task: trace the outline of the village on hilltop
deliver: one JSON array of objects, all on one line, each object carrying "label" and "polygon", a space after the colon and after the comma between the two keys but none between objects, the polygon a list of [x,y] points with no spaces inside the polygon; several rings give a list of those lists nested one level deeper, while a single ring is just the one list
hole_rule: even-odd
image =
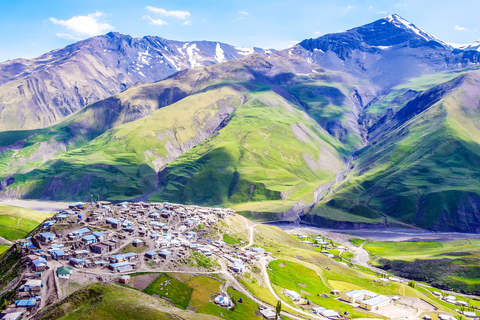
[{"label": "village on hilltop", "polygon": [[[199,271],[205,264],[192,264],[191,261],[207,259],[214,261],[221,258],[230,273],[241,273],[254,261],[271,256],[262,248],[239,247],[226,244],[222,239],[221,234],[212,233],[213,227],[227,216],[236,214],[233,210],[166,203],[123,202],[115,205],[108,201],[100,201],[92,203],[71,203],[69,208],[58,213],[38,227],[30,237],[18,241],[27,267],[23,277],[24,282],[19,288],[14,305],[4,312],[8,314],[31,314],[47,305],[51,295],[56,289],[59,297],[66,296],[68,292],[68,282],[85,283],[92,281],[119,281],[126,284],[130,279],[129,273],[179,271]],[[220,295],[214,300],[217,304],[227,307],[231,304],[227,295]]]}]

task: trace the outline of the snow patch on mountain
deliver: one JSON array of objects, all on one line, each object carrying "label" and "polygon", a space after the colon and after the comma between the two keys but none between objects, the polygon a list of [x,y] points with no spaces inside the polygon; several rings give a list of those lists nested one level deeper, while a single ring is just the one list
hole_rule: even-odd
[{"label": "snow patch on mountain", "polygon": [[226,61],[225,55],[223,50],[220,45],[221,44],[217,42],[216,47],[215,60],[219,63]]},{"label": "snow patch on mountain", "polygon": [[164,55],[164,57],[169,63],[169,64],[175,68],[175,70],[180,71],[181,69],[182,68],[178,67],[173,59],[168,57],[169,56]]},{"label": "snow patch on mountain", "polygon": [[248,55],[254,53],[254,49],[253,48],[241,47],[234,47],[238,52],[241,55]]},{"label": "snow patch on mountain", "polygon": [[186,49],[188,56],[188,60],[191,67],[192,68],[200,67],[203,66],[202,63],[196,60],[197,58],[201,58],[201,56],[196,53],[199,51],[195,43],[186,48]]},{"label": "snow patch on mountain", "polygon": [[149,57],[151,57],[147,48],[145,52],[138,52],[138,56],[137,60],[139,63],[140,64],[145,65],[149,65],[150,64]]},{"label": "snow patch on mountain", "polygon": [[461,47],[458,48],[461,49],[469,51],[480,51],[480,40],[478,40],[471,44],[464,45]]},{"label": "snow patch on mountain", "polygon": [[384,18],[384,19],[398,27],[404,29],[409,30],[413,32],[427,41],[435,41],[448,47],[448,44],[441,40],[429,34],[418,28],[413,24],[396,14],[392,14],[388,16]]}]

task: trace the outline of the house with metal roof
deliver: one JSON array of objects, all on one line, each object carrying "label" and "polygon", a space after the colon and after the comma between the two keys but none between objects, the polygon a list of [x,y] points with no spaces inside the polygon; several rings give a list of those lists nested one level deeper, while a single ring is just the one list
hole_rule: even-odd
[{"label": "house with metal roof", "polygon": [[378,295],[378,294],[373,293],[366,290],[351,290],[341,294],[340,299],[347,302],[353,303],[357,302],[361,300],[365,300],[369,299]]},{"label": "house with metal roof", "polygon": [[2,320],[19,320],[23,314],[25,312],[20,312],[14,312],[5,314]]},{"label": "house with metal roof", "polygon": [[325,310],[320,311],[320,314],[325,317],[331,319],[335,319],[340,318],[340,315],[338,313],[333,310],[329,309],[325,309]]},{"label": "house with metal roof", "polygon": [[47,263],[46,259],[42,258],[37,259],[32,261],[32,266],[35,272],[41,272],[45,270],[47,265]]},{"label": "house with metal roof", "polygon": [[358,302],[360,305],[360,307],[370,311],[374,310],[378,310],[382,307],[386,306],[391,303],[391,298],[382,295],[378,295],[376,296],[375,296],[365,300],[359,301]]},{"label": "house with metal roof", "polygon": [[82,238],[82,241],[86,243],[87,245],[96,243],[97,242],[97,238],[93,235],[87,235]]},{"label": "house with metal roof", "polygon": [[285,289],[284,292],[284,294],[288,296],[294,300],[295,302],[295,300],[299,300],[301,298],[300,294],[299,294],[296,292],[292,290]]},{"label": "house with metal roof", "polygon": [[44,232],[39,234],[40,240],[40,241],[45,242],[50,242],[54,240],[55,239],[55,235],[52,233],[48,232]]},{"label": "house with metal roof", "polygon": [[161,215],[157,212],[150,212],[149,217],[152,219],[158,219],[160,216]]},{"label": "house with metal roof", "polygon": [[80,268],[85,267],[86,263],[86,259],[80,258],[72,258],[72,256],[69,260],[70,264],[75,267]]},{"label": "house with metal roof", "polygon": [[158,253],[154,251],[149,251],[145,253],[145,258],[152,259],[154,259],[157,255],[158,257]]},{"label": "house with metal roof", "polygon": [[107,224],[111,224],[114,228],[118,228],[121,224],[121,222],[117,219],[109,217],[110,218],[106,218],[105,221]]},{"label": "house with metal roof", "polygon": [[164,258],[165,259],[169,258],[172,254],[171,252],[165,249],[162,250],[158,253],[160,257]]},{"label": "house with metal roof", "polygon": [[126,270],[125,267],[131,267],[130,263],[126,261],[122,261],[124,262],[121,262],[110,264],[109,268],[114,271]]},{"label": "house with metal roof", "polygon": [[261,309],[260,312],[265,319],[269,319],[270,320],[275,319],[276,315],[275,311],[271,309],[263,308],[265,309]]},{"label": "house with metal roof", "polygon": [[64,250],[60,248],[56,249],[52,249],[50,252],[51,255],[53,259],[57,260],[62,259],[66,256]]},{"label": "house with metal roof", "polygon": [[232,270],[235,272],[243,272],[245,267],[245,266],[242,260],[238,259],[235,259],[233,265]]},{"label": "house with metal roof", "polygon": [[130,261],[138,259],[138,254],[131,252],[130,253],[114,255],[113,257],[113,261],[116,263],[122,262],[125,261]]},{"label": "house with metal roof", "polygon": [[87,228],[83,228],[72,231],[71,234],[75,237],[80,238],[86,235],[91,233],[91,230]]},{"label": "house with metal roof", "polygon": [[63,266],[58,268],[57,269],[57,274],[59,278],[68,279],[69,279],[71,274],[73,273],[73,268],[71,267],[67,267]]},{"label": "house with metal roof", "polygon": [[101,231],[95,231],[91,234],[96,237],[98,241],[102,241],[105,237],[105,234]]},{"label": "house with metal roof", "polygon": [[27,308],[28,310],[32,309],[36,306],[36,302],[37,302],[35,298],[31,298],[27,300],[19,300],[15,301],[15,304],[17,308]]},{"label": "house with metal roof", "polygon": [[50,227],[54,225],[56,222],[56,220],[48,220],[50,221],[45,221],[43,227],[43,229],[50,229]]}]

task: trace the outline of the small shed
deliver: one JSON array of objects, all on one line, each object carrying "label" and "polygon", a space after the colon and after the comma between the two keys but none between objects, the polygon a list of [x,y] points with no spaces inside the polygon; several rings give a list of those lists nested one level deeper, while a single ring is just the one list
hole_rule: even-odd
[{"label": "small shed", "polygon": [[57,274],[59,278],[68,279],[69,279],[71,274],[73,273],[73,268],[71,267],[67,267],[63,266],[58,268],[57,269]]},{"label": "small shed", "polygon": [[158,253],[154,251],[149,251],[145,253],[145,258],[152,259],[153,259],[158,256]]},{"label": "small shed", "polygon": [[169,258],[172,254],[171,252],[165,249],[161,250],[158,254],[160,254],[158,255],[165,259]]}]

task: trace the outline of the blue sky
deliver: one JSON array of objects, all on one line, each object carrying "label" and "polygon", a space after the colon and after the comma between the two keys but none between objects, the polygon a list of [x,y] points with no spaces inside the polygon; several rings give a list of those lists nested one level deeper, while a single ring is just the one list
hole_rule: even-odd
[{"label": "blue sky", "polygon": [[282,49],[307,38],[314,38],[327,33],[338,32],[374,21],[392,13],[396,13],[425,31],[446,42],[459,43],[470,43],[480,39],[480,21],[477,16],[480,11],[480,1],[476,0],[451,1],[447,0],[364,1],[284,0],[206,0],[198,1],[90,0],[75,1],[71,0],[5,0],[0,2],[0,61],[17,58],[30,58],[88,37],[113,31],[138,37],[153,35],[175,40],[206,40],[219,41],[238,46],[249,47],[253,46]]}]

